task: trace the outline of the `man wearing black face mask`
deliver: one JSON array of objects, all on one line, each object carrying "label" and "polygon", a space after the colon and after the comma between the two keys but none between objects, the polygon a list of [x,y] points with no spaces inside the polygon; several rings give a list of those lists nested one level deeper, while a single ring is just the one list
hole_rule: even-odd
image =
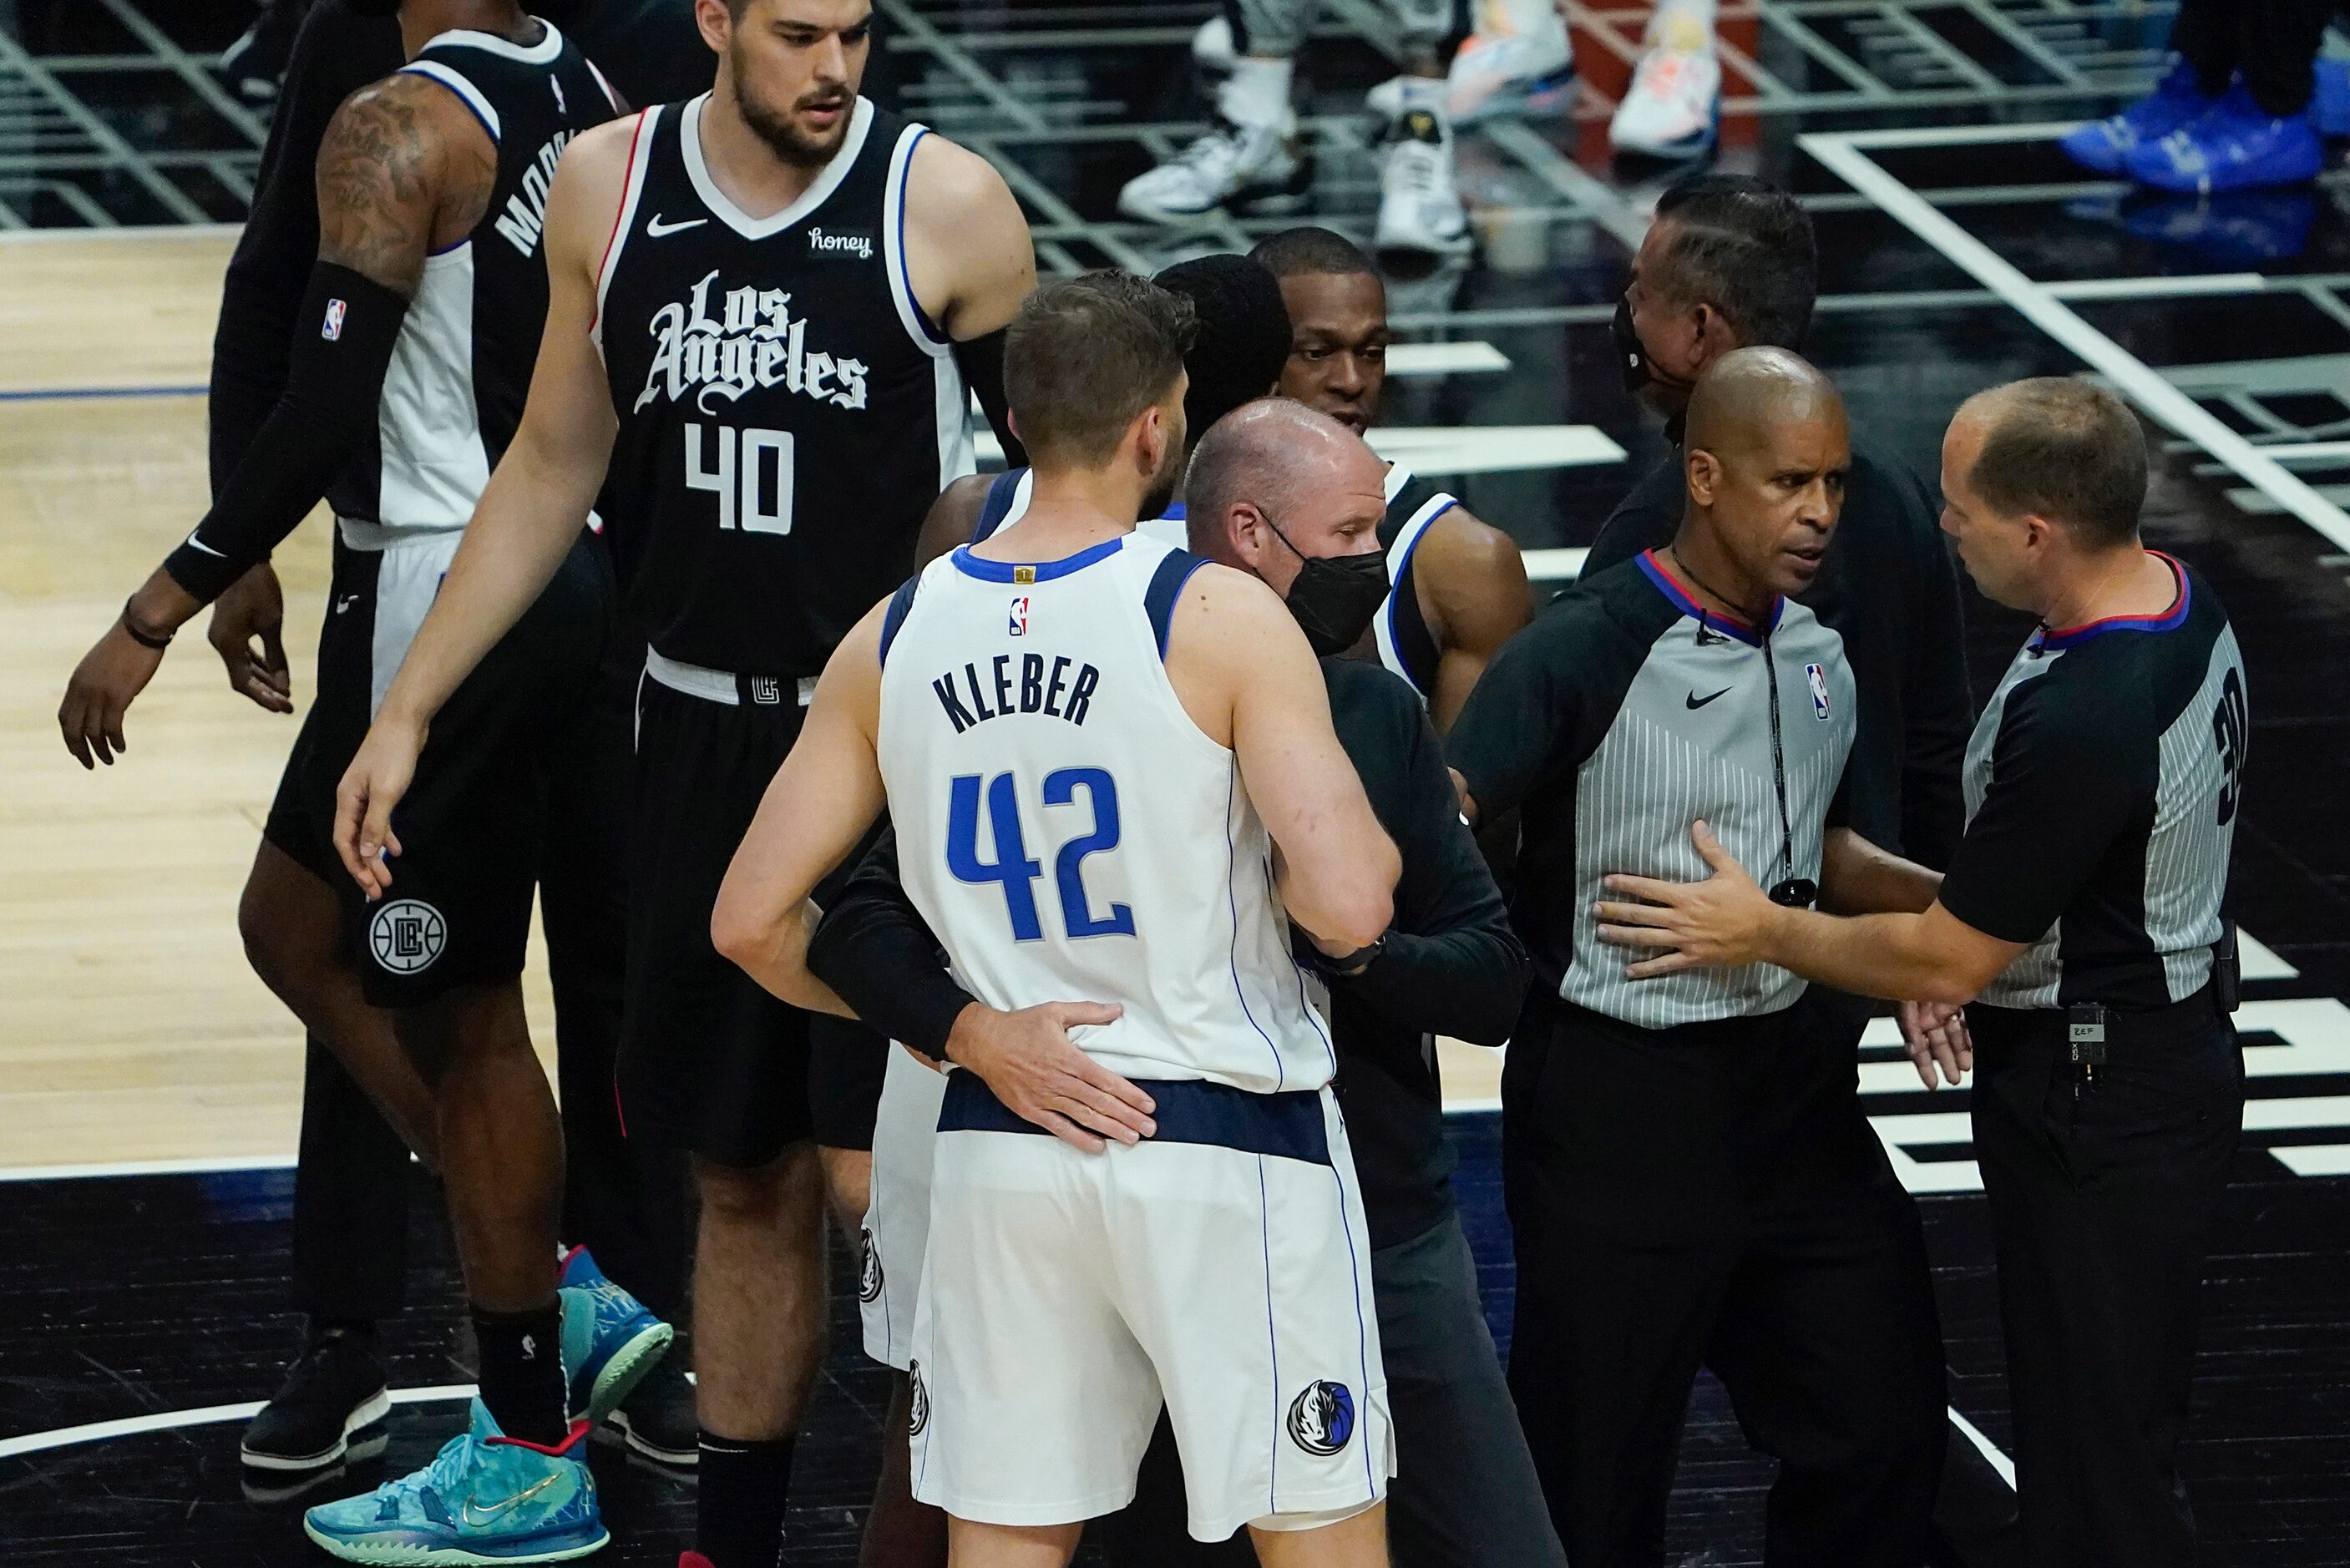
[{"label": "man wearing black face mask", "polygon": [[[1507,1035],[1524,983],[1526,954],[1509,929],[1496,888],[1459,815],[1435,735],[1411,688],[1377,665],[1332,654],[1353,645],[1384,595],[1384,575],[1349,563],[1383,561],[1376,533],[1384,504],[1379,462],[1344,427],[1293,401],[1262,399],[1223,419],[1199,442],[1186,483],[1190,544],[1198,554],[1258,576],[1284,595],[1322,659],[1336,731],[1403,862],[1393,925],[1378,944],[1339,959],[1306,958],[1328,985],[1339,1085],[1368,1215],[1374,1292],[1398,1445],[1398,1472],[1388,1498],[1391,1553],[1406,1568],[1561,1568],[1563,1561],[1481,1312],[1472,1266],[1451,1196],[1432,1037],[1439,1033],[1492,1045]],[[870,1023],[926,1054],[976,1067],[1009,1103],[1006,1085],[1060,1074],[1076,1080],[1090,1065],[1057,1025],[980,1006],[939,968],[932,941],[896,884],[892,847],[885,842],[828,910],[809,945],[808,967]],[[1170,1443],[1146,1459],[1136,1505],[1104,1529],[1109,1558],[1118,1565],[1254,1560],[1243,1539],[1208,1547],[1189,1540]]]}]

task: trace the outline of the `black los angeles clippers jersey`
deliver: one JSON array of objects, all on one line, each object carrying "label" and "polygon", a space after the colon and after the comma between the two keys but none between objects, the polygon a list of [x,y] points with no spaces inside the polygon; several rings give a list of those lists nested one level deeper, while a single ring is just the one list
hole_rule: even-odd
[{"label": "black los angeles clippers jersey", "polygon": [[1415,552],[1428,526],[1459,502],[1399,462],[1389,465],[1386,482],[1387,509],[1377,534],[1386,553],[1391,585],[1390,595],[1375,615],[1373,631],[1379,660],[1419,692],[1424,701],[1433,699],[1440,650],[1420,610],[1414,575]]},{"label": "black los angeles clippers jersey", "polygon": [[[571,137],[617,115],[619,105],[596,67],[554,27],[542,22],[543,36],[529,46],[473,30],[439,34],[401,69],[446,87],[478,118],[497,149],[495,181],[484,215],[463,243],[430,255],[403,322],[383,387],[375,433],[327,494],[338,517],[397,527],[463,528],[521,419],[543,332],[549,297],[542,239],[545,202],[556,163]],[[333,335],[342,320],[331,306],[320,329]]]},{"label": "black los angeles clippers jersey", "polygon": [[2002,940],[2032,944],[1981,995],[1991,1005],[2034,1009],[2089,1001],[2128,1009],[2159,1006],[2195,995],[2211,978],[2250,725],[2242,657],[2224,610],[2201,577],[2172,560],[2179,585],[2173,607],[2161,617],[2112,619],[2037,635],[2015,657],[1969,742],[1963,780],[1969,823],[1940,890],[1940,902],[1964,923]]},{"label": "black los angeles clippers jersey", "polygon": [[795,677],[815,674],[855,621],[907,577],[921,518],[942,486],[973,469],[965,386],[946,337],[913,300],[903,254],[903,203],[911,151],[927,129],[858,99],[840,151],[798,201],[764,220],[747,216],[719,188],[703,163],[698,129],[706,96],[640,115],[616,233],[601,269],[597,330],[619,430],[604,496],[617,549],[630,572],[630,603],[656,650],[669,659],[737,673]]}]

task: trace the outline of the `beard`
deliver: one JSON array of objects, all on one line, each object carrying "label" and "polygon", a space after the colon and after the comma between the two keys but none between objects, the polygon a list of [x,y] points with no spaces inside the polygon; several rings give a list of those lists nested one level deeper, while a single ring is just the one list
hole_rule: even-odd
[{"label": "beard", "polygon": [[828,163],[845,140],[852,118],[856,94],[854,88],[819,91],[800,99],[795,109],[839,108],[844,111],[831,130],[819,138],[802,129],[790,112],[780,110],[756,95],[746,62],[738,52],[730,62],[734,96],[743,121],[784,163],[803,168],[820,168]]}]

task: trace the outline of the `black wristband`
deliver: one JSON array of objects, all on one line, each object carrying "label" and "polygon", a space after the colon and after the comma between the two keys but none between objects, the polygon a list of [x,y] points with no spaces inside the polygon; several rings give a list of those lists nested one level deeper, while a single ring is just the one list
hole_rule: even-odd
[{"label": "black wristband", "polygon": [[168,649],[175,634],[168,633],[159,638],[140,628],[133,618],[130,607],[135,597],[126,600],[120,618],[120,623],[127,635],[136,643],[151,650],[161,651]]}]

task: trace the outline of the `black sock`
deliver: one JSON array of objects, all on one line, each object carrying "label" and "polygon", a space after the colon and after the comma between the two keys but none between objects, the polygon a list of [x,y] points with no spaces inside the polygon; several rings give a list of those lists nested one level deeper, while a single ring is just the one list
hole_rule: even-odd
[{"label": "black sock", "polygon": [[481,1397],[504,1436],[548,1447],[558,1446],[568,1438],[567,1393],[561,1355],[560,1304],[552,1303],[544,1308],[520,1313],[495,1313],[474,1307],[472,1314],[479,1348]]},{"label": "black sock", "polygon": [[785,1516],[794,1449],[793,1438],[750,1440],[722,1438],[705,1429],[700,1435],[696,1548],[717,1568],[777,1568],[781,1562]]}]

